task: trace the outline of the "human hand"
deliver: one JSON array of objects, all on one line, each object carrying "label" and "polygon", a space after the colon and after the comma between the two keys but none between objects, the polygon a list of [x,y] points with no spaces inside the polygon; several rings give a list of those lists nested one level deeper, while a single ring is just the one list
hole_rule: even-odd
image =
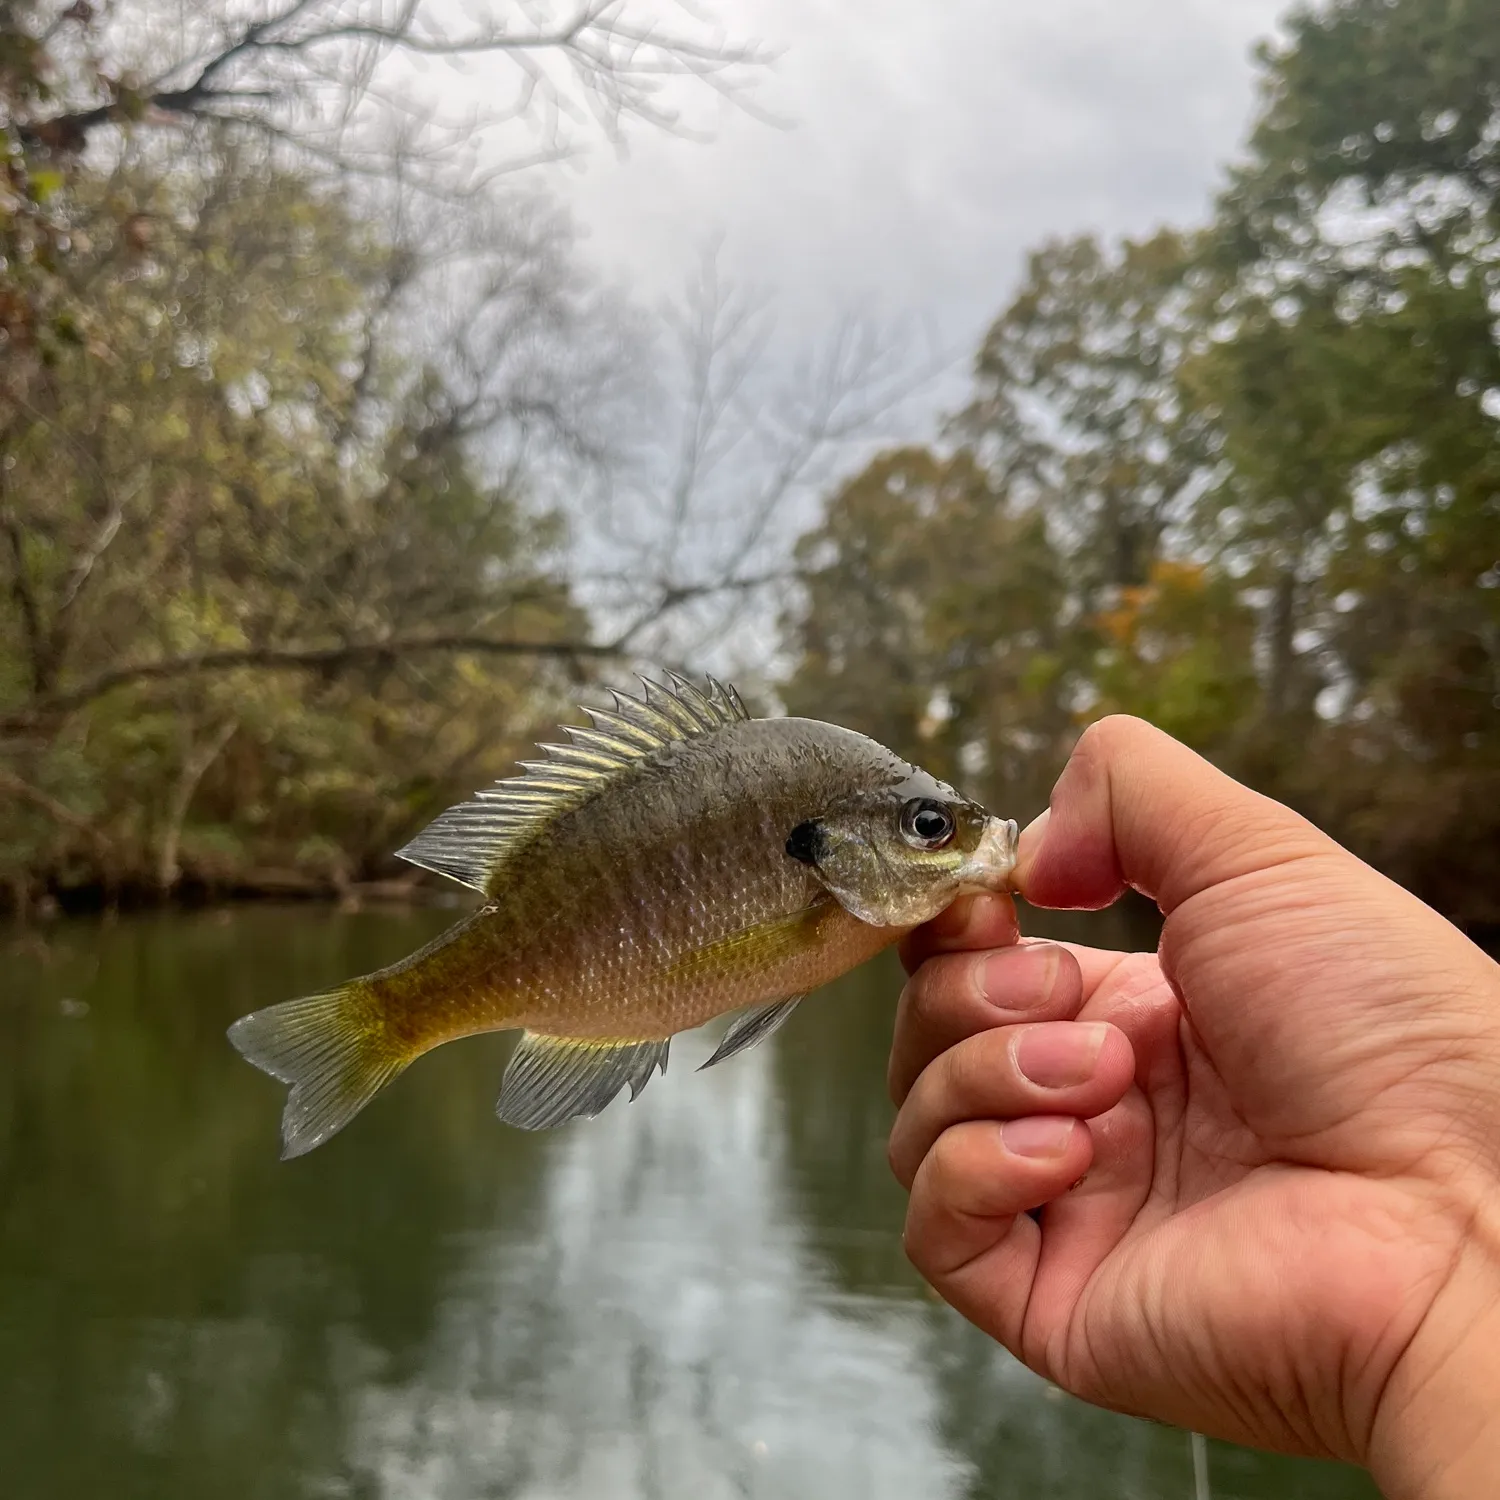
[{"label": "human hand", "polygon": [[1166,918],[1158,954],[1124,954],[1038,943],[1005,948],[1013,920],[1002,897],[973,896],[909,938],[902,953],[912,976],[902,997],[891,1061],[893,1170],[911,1192],[905,1244],[916,1266],[948,1301],[1038,1372],[1087,1400],[1249,1444],[1365,1462],[1393,1500],[1487,1497],[1500,1491],[1500,968],[1444,920],[1288,810],[1242,787],[1144,722],[1114,718],[1084,734],[1053,792],[1051,811],[1023,834],[1015,885],[1032,905],[1098,909],[1132,885],[1157,900]]}]

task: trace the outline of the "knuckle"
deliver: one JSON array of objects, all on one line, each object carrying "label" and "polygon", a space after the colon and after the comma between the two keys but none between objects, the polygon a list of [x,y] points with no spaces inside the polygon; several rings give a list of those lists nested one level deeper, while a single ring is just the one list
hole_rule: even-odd
[{"label": "knuckle", "polygon": [[900,1058],[901,1044],[898,1030],[897,1039],[888,1058],[886,1072],[886,1083],[888,1096],[893,1104],[898,1108],[903,1104],[907,1090],[905,1086],[905,1069]]},{"label": "knuckle", "polygon": [[1093,722],[1085,728],[1075,745],[1070,760],[1091,771],[1100,771],[1119,759],[1131,746],[1140,744],[1143,738],[1154,738],[1162,733],[1146,721],[1128,714],[1111,714]]},{"label": "knuckle", "polygon": [[961,1042],[943,1055],[940,1082],[945,1101],[950,1111],[962,1115],[985,1108],[988,1099],[994,1094],[998,1071],[1005,1067],[1008,1060],[1008,1043],[1003,1030],[974,1036]]},{"label": "knuckle", "polygon": [[903,987],[898,1004],[898,1019],[901,1026],[908,1030],[924,1023],[928,1003],[927,994],[930,984],[930,970],[934,961],[929,959],[922,963],[908,979]]},{"label": "knuckle", "polygon": [[909,1007],[913,1020],[926,1029],[936,1029],[952,1023],[956,1008],[971,997],[976,959],[974,955],[964,953],[940,955],[926,961],[908,983]]},{"label": "knuckle", "polygon": [[907,1185],[907,1178],[903,1172],[904,1153],[901,1149],[898,1132],[894,1128],[886,1141],[886,1159],[892,1173],[902,1185]]},{"label": "knuckle", "polygon": [[920,1272],[923,1266],[922,1253],[920,1246],[920,1237],[908,1226],[903,1232],[901,1239],[901,1248],[908,1262]]},{"label": "knuckle", "polygon": [[930,1186],[934,1195],[949,1205],[967,1199],[973,1176],[973,1157],[970,1134],[961,1127],[951,1127],[941,1133],[930,1149],[927,1161]]},{"label": "knuckle", "polygon": [[910,1264],[925,1277],[930,1275],[935,1260],[931,1233],[923,1227],[926,1217],[915,1201],[908,1211],[901,1238],[902,1251]]},{"label": "knuckle", "polygon": [[936,958],[925,961],[906,985],[906,998],[910,1018],[918,1025],[929,1025],[934,1018],[934,1013],[937,1007],[937,993],[941,984],[941,965]]}]

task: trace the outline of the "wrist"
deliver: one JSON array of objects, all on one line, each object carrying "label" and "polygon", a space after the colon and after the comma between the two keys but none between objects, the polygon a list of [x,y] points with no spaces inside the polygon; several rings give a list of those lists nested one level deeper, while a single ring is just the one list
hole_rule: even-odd
[{"label": "wrist", "polygon": [[1500,1227],[1492,1221],[1474,1233],[1390,1377],[1377,1414],[1368,1461],[1373,1476],[1389,1500],[1492,1500],[1500,1491]]}]

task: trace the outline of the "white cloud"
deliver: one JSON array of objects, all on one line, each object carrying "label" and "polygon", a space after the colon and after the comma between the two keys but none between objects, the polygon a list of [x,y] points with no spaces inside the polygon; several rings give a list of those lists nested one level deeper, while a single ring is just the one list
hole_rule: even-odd
[{"label": "white cloud", "polygon": [[1243,134],[1253,105],[1252,44],[1274,26],[1279,0],[954,0],[919,6],[898,0],[726,0],[712,12],[732,30],[784,49],[761,97],[796,123],[783,130],[728,113],[710,145],[635,131],[625,159],[598,152],[557,184],[588,233],[590,254],[646,297],[674,294],[706,241],[722,235],[725,267],[781,296],[792,324],[807,326],[857,303],[935,319],[946,338],[970,345],[1013,288],[1026,249],[1051,236],[1085,229],[1130,233],[1199,217]]}]

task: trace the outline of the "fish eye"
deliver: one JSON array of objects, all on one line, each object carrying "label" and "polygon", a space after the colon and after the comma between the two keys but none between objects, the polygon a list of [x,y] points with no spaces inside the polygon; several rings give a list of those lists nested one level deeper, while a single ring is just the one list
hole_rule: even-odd
[{"label": "fish eye", "polygon": [[942,803],[927,799],[915,799],[906,803],[902,810],[900,821],[901,836],[909,845],[926,850],[938,850],[947,845],[953,838],[955,831],[954,817],[950,809]]}]

